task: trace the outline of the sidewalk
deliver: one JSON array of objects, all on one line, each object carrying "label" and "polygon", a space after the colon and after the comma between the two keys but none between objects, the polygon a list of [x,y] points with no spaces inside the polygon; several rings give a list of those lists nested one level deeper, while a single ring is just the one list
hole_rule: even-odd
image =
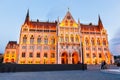
[{"label": "sidewalk", "polygon": [[[88,65],[88,70],[83,71],[81,70],[65,71],[52,71],[36,72],[24,72],[8,73],[0,73],[0,80],[120,80],[120,74],[114,74],[102,72],[99,68],[99,65],[94,66],[92,65]],[[117,68],[114,66],[110,66],[110,68]]]}]

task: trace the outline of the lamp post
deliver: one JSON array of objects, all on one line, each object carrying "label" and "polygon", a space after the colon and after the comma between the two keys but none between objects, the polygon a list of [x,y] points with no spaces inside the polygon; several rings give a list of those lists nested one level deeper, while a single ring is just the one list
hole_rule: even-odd
[{"label": "lamp post", "polygon": [[82,66],[83,70],[85,70],[84,65],[84,58],[83,47],[83,43],[81,41],[81,46],[82,58]]}]

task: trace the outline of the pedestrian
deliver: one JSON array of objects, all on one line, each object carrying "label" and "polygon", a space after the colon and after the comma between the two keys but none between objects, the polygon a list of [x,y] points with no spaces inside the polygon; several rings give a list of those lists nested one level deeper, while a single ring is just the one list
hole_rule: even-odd
[{"label": "pedestrian", "polygon": [[103,69],[107,69],[107,65],[105,61],[103,63]]},{"label": "pedestrian", "polygon": [[104,63],[104,61],[102,61],[101,64],[101,69],[103,69]]}]

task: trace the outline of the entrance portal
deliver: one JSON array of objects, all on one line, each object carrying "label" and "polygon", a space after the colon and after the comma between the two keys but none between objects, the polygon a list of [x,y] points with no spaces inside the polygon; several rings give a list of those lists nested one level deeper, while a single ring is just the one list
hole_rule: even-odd
[{"label": "entrance portal", "polygon": [[61,64],[68,64],[68,57],[67,53],[63,52],[65,53],[62,53],[61,60]]},{"label": "entrance portal", "polygon": [[72,56],[72,64],[77,64],[79,60],[78,59],[78,54],[77,53],[73,53]]}]

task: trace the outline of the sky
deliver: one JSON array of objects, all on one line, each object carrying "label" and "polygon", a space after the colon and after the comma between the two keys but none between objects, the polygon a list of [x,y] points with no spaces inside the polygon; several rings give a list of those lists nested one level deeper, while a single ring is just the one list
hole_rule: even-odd
[{"label": "sky", "polygon": [[97,24],[98,22],[98,15],[100,15],[101,19],[105,29],[107,30],[108,35],[108,39],[110,47],[110,50],[113,55],[120,55],[120,35],[119,37],[120,31],[120,0],[0,0],[0,53],[4,53],[5,48],[7,43],[10,41],[16,41],[19,43],[20,30],[22,25],[24,22],[27,11],[29,9],[30,14],[30,18],[31,20],[35,20],[39,19],[41,21],[55,21],[59,16],[60,20],[62,20],[69,8],[70,11],[76,22],[79,18],[81,23],[88,24],[92,22],[92,24]]}]

